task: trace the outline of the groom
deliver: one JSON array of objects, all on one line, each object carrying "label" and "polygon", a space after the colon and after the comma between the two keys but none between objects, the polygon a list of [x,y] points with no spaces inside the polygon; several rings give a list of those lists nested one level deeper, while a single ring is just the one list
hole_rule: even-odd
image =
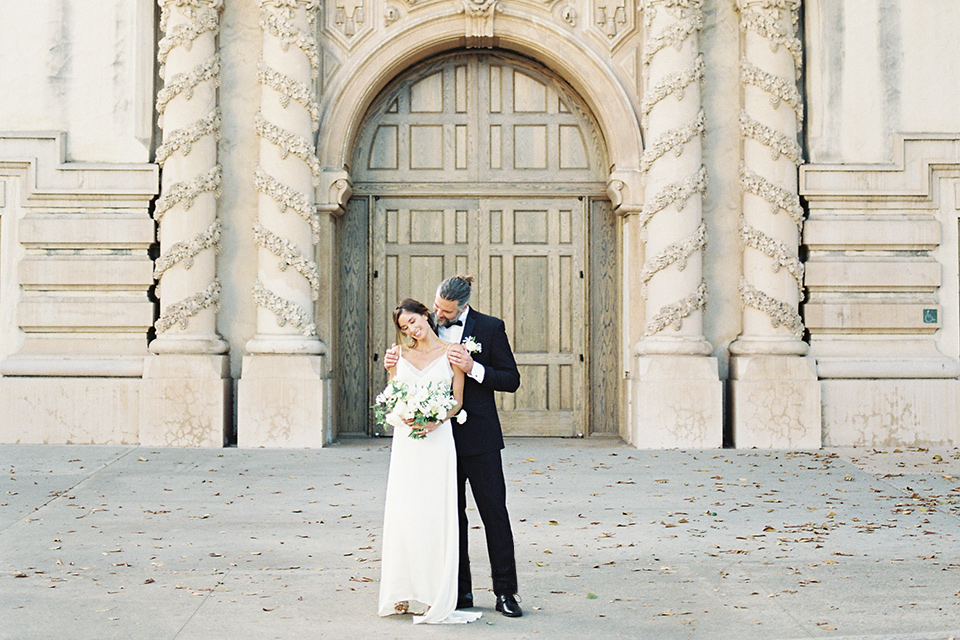
[{"label": "groom", "polygon": [[[468,552],[468,527],[465,484],[469,481],[476,505],[485,528],[494,590],[497,597],[496,610],[508,617],[519,617],[523,614],[516,597],[518,586],[512,533],[506,505],[506,490],[500,450],[505,448],[493,391],[514,392],[519,387],[520,377],[502,320],[480,313],[468,306],[471,294],[472,277],[459,275],[444,280],[438,287],[434,305],[440,338],[456,344],[447,351],[451,365],[460,368],[466,374],[462,409],[467,416],[463,425],[452,420],[457,456],[459,531],[460,544],[457,609],[473,607],[472,584]],[[396,364],[397,355],[391,350],[385,355],[384,364],[388,367]],[[464,343],[469,337],[480,348],[472,353]]]}]

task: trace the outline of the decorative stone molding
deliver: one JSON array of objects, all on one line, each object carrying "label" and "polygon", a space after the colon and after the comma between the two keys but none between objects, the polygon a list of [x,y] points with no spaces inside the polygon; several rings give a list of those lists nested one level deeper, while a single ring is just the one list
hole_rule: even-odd
[{"label": "decorative stone molding", "polygon": [[206,289],[188,298],[169,305],[156,322],[156,328],[159,334],[167,331],[175,325],[179,325],[181,329],[188,329],[188,320],[205,309],[212,307],[219,311],[219,298],[221,290],[220,280],[216,279]]},{"label": "decorative stone molding", "polygon": [[186,242],[175,243],[163,254],[157,260],[154,267],[154,278],[160,281],[162,274],[175,265],[182,262],[185,269],[189,269],[193,266],[194,258],[203,250],[212,247],[218,254],[221,248],[220,239],[222,228],[221,221],[217,218],[208,229]]},{"label": "decorative stone molding", "polygon": [[700,311],[705,308],[707,300],[707,290],[706,283],[702,281],[695,293],[674,303],[662,307],[648,323],[643,337],[652,337],[671,325],[677,332],[683,328],[683,320],[696,311]]},{"label": "decorative stone molding", "polygon": [[[743,104],[739,120],[743,154],[740,176],[743,202],[739,236],[743,247],[743,275],[739,289],[744,311],[741,335],[731,346],[731,353],[759,355],[804,355],[809,347],[802,341],[804,329],[798,309],[803,297],[803,268],[799,258],[799,245],[804,213],[798,196],[796,167],[802,164],[802,150],[797,139],[804,109],[796,84],[802,64],[802,44],[796,36],[801,0],[738,0],[741,37],[740,81]],[[793,278],[785,280],[777,273],[785,268]],[[783,210],[790,219],[789,224],[778,215]]]},{"label": "decorative stone molding", "polygon": [[743,277],[738,288],[744,304],[764,312],[770,319],[771,326],[775,328],[782,326],[786,328],[798,339],[802,338],[804,328],[802,320],[798,312],[792,305],[778,300],[749,284]]},{"label": "decorative stone molding", "polygon": [[212,193],[218,199],[221,194],[221,185],[222,179],[220,164],[205,173],[197,176],[188,182],[164,182],[169,185],[166,191],[158,198],[155,208],[155,219],[160,223],[166,213],[176,206],[181,204],[184,210],[189,210],[193,205],[195,200],[203,193]]},{"label": "decorative stone molding", "polygon": [[702,54],[696,58],[694,63],[685,69],[665,76],[658,84],[645,94],[641,105],[642,119],[642,124],[647,127],[649,114],[653,107],[668,96],[672,95],[679,101],[683,99],[685,88],[696,81],[702,90],[704,82],[704,75],[705,67]]},{"label": "decorative stone molding", "polygon": [[314,132],[319,126],[319,106],[312,88],[306,83],[293,79],[274,69],[270,69],[265,66],[261,57],[258,63],[258,83],[268,87],[280,94],[280,103],[283,108],[287,108],[292,100],[307,109],[312,119]]},{"label": "decorative stone molding", "polygon": [[162,144],[156,150],[156,162],[162,166],[175,151],[179,151],[185,156],[189,155],[195,143],[208,135],[214,135],[218,141],[220,139],[221,113],[219,107],[206,116],[187,127],[171,131]]},{"label": "decorative stone molding", "polygon": [[164,113],[168,104],[176,97],[182,94],[188,101],[194,96],[194,91],[202,82],[213,81],[215,86],[219,87],[221,66],[219,54],[216,54],[189,71],[173,75],[170,79],[158,93],[156,108],[159,115],[158,120],[159,124],[163,126]]},{"label": "decorative stone molding", "polygon": [[342,169],[326,168],[321,171],[320,183],[317,189],[318,201],[316,207],[318,212],[340,216],[345,210],[346,205],[353,193],[353,189],[349,174]]},{"label": "decorative stone molding", "polygon": [[[704,62],[699,50],[699,32],[703,27],[702,0],[642,0],[645,45],[642,51],[644,95],[641,111],[649,143],[643,151],[640,166],[646,189],[646,197],[639,217],[640,235],[645,244],[646,261],[641,271],[642,294],[646,300],[646,328],[637,352],[653,355],[658,353],[700,355],[712,351],[702,334],[702,313],[706,300],[706,285],[702,277],[702,252],[707,242],[707,230],[702,218],[702,196],[707,186],[706,170],[702,163],[702,139],[706,130],[705,116],[701,106],[700,90],[704,75]],[[666,52],[672,46],[677,52]],[[665,100],[672,95],[676,100]]]},{"label": "decorative stone molding", "polygon": [[795,82],[778,77],[763,70],[746,60],[742,60],[740,67],[740,78],[744,85],[752,85],[770,94],[770,104],[774,109],[778,109],[782,101],[790,106],[794,111],[798,124],[803,121],[803,106],[801,96]]},{"label": "decorative stone molding", "polygon": [[647,261],[639,276],[642,284],[642,297],[647,298],[647,283],[656,273],[675,263],[679,271],[683,271],[690,255],[696,251],[703,249],[706,245],[707,235],[705,223],[701,223],[696,235],[688,238],[681,242],[672,244],[666,249]]},{"label": "decorative stone molding", "polygon": [[258,245],[268,250],[280,259],[278,269],[283,272],[290,265],[309,282],[313,293],[312,298],[315,302],[318,298],[320,282],[319,271],[316,262],[306,257],[296,246],[266,229],[258,223],[253,226],[253,236]]},{"label": "decorative stone molding", "polygon": [[641,161],[640,169],[644,174],[648,172],[653,163],[671,151],[678,157],[684,152],[684,146],[692,139],[697,136],[703,137],[705,133],[705,113],[701,110],[695,120],[675,129],[668,130],[659,136],[654,143],[645,149]]},{"label": "decorative stone molding", "polygon": [[503,12],[499,0],[461,0],[457,7],[457,12],[465,15],[465,44],[467,48],[492,48],[494,44],[494,17],[497,12]]},{"label": "decorative stone molding", "polygon": [[772,183],[765,178],[749,170],[745,166],[741,166],[740,171],[741,186],[746,191],[764,199],[771,205],[771,213],[775,215],[782,209],[791,217],[797,227],[798,231],[802,230],[804,213],[797,193],[790,191]]},{"label": "decorative stone molding", "polygon": [[[802,288],[803,284],[804,266],[787,245],[772,238],[750,226],[742,220],[739,230],[742,243],[761,252],[772,260],[772,271],[777,272],[782,268],[786,269],[796,280],[798,288]],[[801,302],[803,298],[801,289]]]},{"label": "decorative stone molding", "polygon": [[652,198],[644,203],[640,216],[642,240],[647,240],[646,225],[655,215],[670,205],[675,205],[678,210],[683,210],[691,197],[695,194],[703,195],[707,188],[707,175],[705,167],[701,167],[697,173],[680,182],[670,184],[665,187]]},{"label": "decorative stone molding", "polygon": [[[263,55],[259,65],[258,78],[262,88],[261,108],[254,117],[254,129],[261,140],[260,163],[254,174],[255,187],[261,195],[257,221],[252,231],[258,247],[258,278],[252,289],[253,301],[270,315],[258,313],[257,336],[246,345],[251,352],[258,352],[258,345],[275,344],[275,338],[288,339],[297,335],[317,342],[312,303],[318,298],[320,280],[318,265],[308,255],[319,240],[321,224],[316,208],[316,189],[321,181],[321,167],[316,155],[313,133],[317,127],[319,111],[314,96],[316,79],[319,75],[320,59],[317,31],[318,0],[260,0],[260,22],[264,40]],[[367,22],[363,0],[337,0],[334,20],[341,33],[348,36],[356,34],[356,26]],[[315,352],[315,348],[301,345],[302,340],[288,340],[290,353]],[[302,218],[299,223],[279,218],[289,207]],[[291,100],[299,103],[304,109],[288,109]],[[298,61],[295,51],[303,56]]]},{"label": "decorative stone molding", "polygon": [[614,39],[627,23],[625,0],[595,0],[594,11],[594,23],[598,26],[608,39]]},{"label": "decorative stone molding", "polygon": [[257,135],[279,147],[280,158],[285,159],[290,155],[294,155],[305,163],[309,168],[314,177],[314,187],[319,183],[320,165],[316,157],[313,143],[306,138],[287,131],[267,121],[258,113],[255,117],[255,124]]},{"label": "decorative stone molding", "polygon": [[284,299],[270,291],[257,279],[254,283],[252,291],[253,298],[258,306],[268,309],[276,316],[278,325],[283,327],[289,323],[299,331],[304,337],[312,337],[316,335],[316,326],[312,323],[310,314],[301,306],[291,301]]},{"label": "decorative stone molding", "polygon": [[[217,216],[217,203],[221,187],[221,168],[217,161],[217,146],[220,135],[221,115],[218,103],[221,64],[216,39],[219,32],[219,17],[223,7],[222,0],[158,0],[161,8],[161,27],[165,33],[158,45],[158,57],[166,83],[157,95],[156,108],[163,131],[163,141],[157,150],[157,162],[163,166],[162,193],[155,206],[154,217],[159,225],[160,254],[154,269],[160,295],[161,313],[155,325],[158,336],[150,348],[156,353],[196,352],[196,345],[202,343],[207,353],[225,353],[228,345],[217,336],[216,319],[220,289],[216,274],[216,254],[219,250],[221,225]],[[210,308],[215,313],[202,313]]]},{"label": "decorative stone molding", "polygon": [[311,227],[312,237],[315,245],[320,229],[320,220],[314,208],[308,201],[306,193],[286,186],[265,172],[262,168],[258,167],[255,172],[254,184],[257,190],[261,193],[268,196],[275,201],[279,213],[284,213],[288,208],[293,210]]}]

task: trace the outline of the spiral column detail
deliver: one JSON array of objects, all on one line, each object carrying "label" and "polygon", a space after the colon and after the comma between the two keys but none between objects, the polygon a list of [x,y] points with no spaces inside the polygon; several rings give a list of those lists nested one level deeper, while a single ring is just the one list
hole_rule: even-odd
[{"label": "spiral column detail", "polygon": [[[260,143],[260,160],[254,176],[254,184],[259,194],[258,219],[253,229],[253,237],[258,247],[258,275],[252,289],[253,299],[258,307],[257,336],[247,347],[252,352],[317,353],[321,351],[314,318],[314,303],[318,298],[320,283],[319,268],[313,257],[320,230],[320,221],[316,210],[315,191],[321,172],[314,141],[319,119],[319,107],[315,97],[314,85],[319,72],[319,48],[316,36],[319,0],[260,0],[260,23],[263,39],[263,54],[258,66],[258,80],[261,86],[261,102],[254,124]],[[289,347],[277,346],[286,341]]]},{"label": "spiral column detail", "polygon": [[155,324],[157,338],[150,345],[154,353],[225,353],[228,345],[217,336],[216,313],[219,307],[220,283],[216,276],[216,256],[220,249],[221,226],[217,211],[217,200],[220,194],[221,170],[217,156],[217,144],[220,136],[221,116],[218,104],[218,89],[220,81],[220,59],[217,48],[222,0],[157,0],[161,11],[160,25],[163,35],[158,45],[158,59],[164,85],[157,95],[156,106],[163,136],[155,158],[163,169],[161,194],[156,203],[154,215],[159,227],[160,253],[153,269],[162,312]]},{"label": "spiral column detail", "polygon": [[740,179],[743,200],[739,232],[743,253],[743,272],[739,287],[743,308],[743,328],[740,337],[731,346],[731,352],[737,354],[801,355],[807,352],[807,346],[802,340],[804,328],[798,307],[803,297],[803,266],[799,258],[799,245],[803,221],[803,213],[798,194],[798,167],[802,162],[802,150],[797,140],[803,117],[803,104],[797,85],[802,67],[802,45],[797,32],[801,0],[738,0],[741,43],[740,78],[742,102],[740,125],[742,160]]},{"label": "spiral column detail", "polygon": [[703,26],[702,0],[643,0],[645,40],[642,55],[645,96],[641,106],[642,122],[650,142],[644,150],[640,168],[644,178],[645,200],[639,219],[646,257],[641,273],[642,291],[647,303],[645,333],[636,350],[641,354],[706,355],[713,351],[702,335],[702,314],[707,298],[707,288],[702,276],[702,254],[707,242],[707,230],[702,217],[702,198],[707,186],[707,174],[702,162],[702,139],[705,132],[705,117],[701,105],[701,88],[704,78],[704,61],[699,49],[699,33]]}]

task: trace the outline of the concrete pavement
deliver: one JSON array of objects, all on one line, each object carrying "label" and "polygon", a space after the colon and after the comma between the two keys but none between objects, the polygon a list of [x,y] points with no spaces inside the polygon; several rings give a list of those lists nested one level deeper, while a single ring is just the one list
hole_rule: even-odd
[{"label": "concrete pavement", "polygon": [[319,451],[211,450],[132,447],[0,445],[0,638],[4,639],[397,638],[614,638],[735,640],[812,638],[942,640],[960,635],[960,450],[774,452],[745,450],[636,451],[616,440],[509,439],[504,456],[525,617],[507,620],[494,611],[480,520],[473,512],[471,549],[481,621],[465,626],[413,626],[408,616],[376,617],[380,532],[389,440],[347,440]]}]

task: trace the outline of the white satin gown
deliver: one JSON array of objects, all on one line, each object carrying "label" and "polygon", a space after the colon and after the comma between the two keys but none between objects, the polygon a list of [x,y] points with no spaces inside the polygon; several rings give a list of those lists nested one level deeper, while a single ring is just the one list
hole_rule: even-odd
[{"label": "white satin gown", "polygon": [[[414,623],[470,623],[481,616],[480,612],[456,610],[459,542],[456,483],[457,461],[451,423],[447,421],[422,439],[409,438],[410,429],[404,425],[394,429],[385,502],[379,605],[379,616],[401,613],[395,608],[398,603],[408,602],[411,613],[426,609],[425,615],[414,615]],[[401,356],[398,362],[395,379],[410,384],[422,384],[439,381],[452,383],[453,371],[445,354],[420,370]]]}]

